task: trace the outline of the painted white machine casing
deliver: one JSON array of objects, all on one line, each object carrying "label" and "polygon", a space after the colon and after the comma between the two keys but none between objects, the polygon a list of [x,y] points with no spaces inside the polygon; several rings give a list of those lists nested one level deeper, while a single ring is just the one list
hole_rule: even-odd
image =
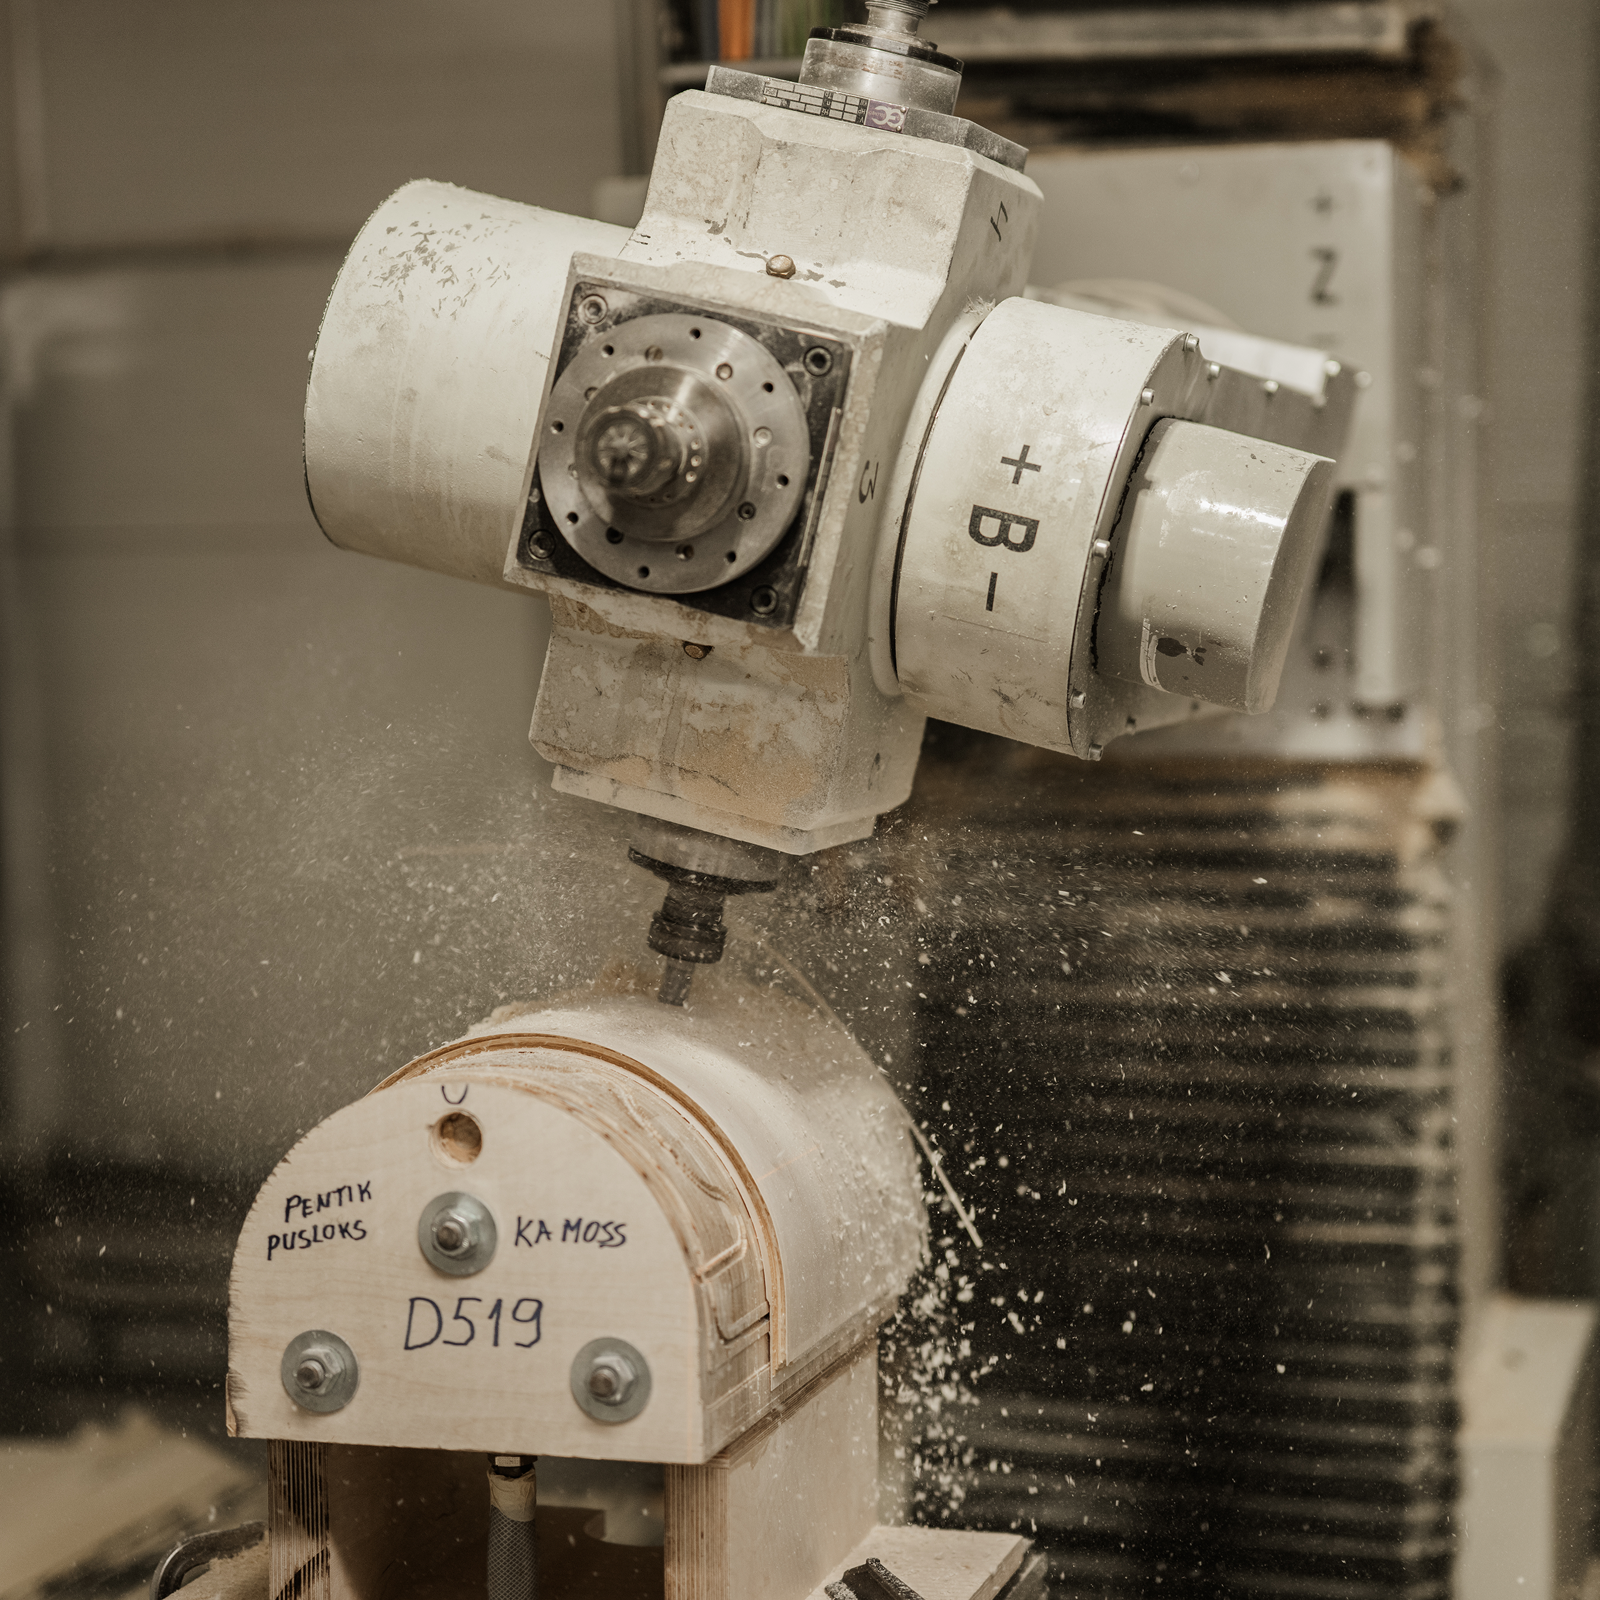
[{"label": "painted white machine casing", "polygon": [[[900,500],[920,441],[919,406],[987,308],[1023,289],[1034,239],[1039,192],[1026,176],[961,147],[882,133],[730,97],[692,92],[670,102],[643,216],[619,254],[615,272],[714,309],[721,304],[799,320],[851,343],[856,356],[812,539],[804,593],[791,626],[781,631],[709,615],[694,605],[626,591],[601,594],[508,565],[506,574],[550,593],[555,628],[535,714],[534,745],[556,765],[555,787],[666,820],[800,854],[867,835],[877,815],[909,796],[925,714],[873,675],[869,635],[889,620],[870,611],[874,551]],[[792,280],[767,275],[766,260],[782,253],[797,263]],[[683,654],[684,640],[714,647],[698,661]]]},{"label": "painted white machine casing", "polygon": [[[1200,337],[1021,300],[1038,222],[1039,190],[1021,171],[963,146],[860,126],[725,93],[687,92],[669,104],[642,221],[629,235],[434,184],[408,184],[369,221],[335,286],[315,355],[307,413],[307,482],[323,528],[336,543],[549,595],[554,625],[531,735],[563,790],[705,832],[799,855],[861,837],[909,793],[926,714],[1090,757],[1118,734],[1194,716],[1211,702],[1254,710],[1268,702],[1322,527],[1327,478],[1314,459],[1337,452],[1351,400],[1350,378],[1309,355],[1303,384],[1236,371],[1210,359]],[[566,425],[550,411],[559,352],[574,348],[583,297],[623,298],[809,331],[848,353],[848,370],[791,540],[799,576],[780,616],[716,603],[721,589],[674,595],[563,568],[533,547],[544,437]],[[1170,418],[1248,435],[1292,482],[1268,516],[1249,502],[1174,520],[1172,507],[1206,500],[1129,494],[1150,430]],[[1107,582],[1125,556],[1160,589],[1106,610]],[[1250,692],[1208,689],[1203,663],[1250,654]],[[1156,646],[1183,653],[1193,669],[1181,686],[1162,677]],[[1204,573],[1231,593],[1225,606],[1201,594]],[[768,272],[780,256],[794,262],[792,277]]]},{"label": "painted white machine casing", "polygon": [[[744,992],[688,1014],[641,997],[610,997],[501,1020],[412,1063],[302,1138],[261,1189],[240,1237],[230,1286],[229,1431],[245,1437],[693,1464],[705,1461],[876,1334],[924,1254],[927,1218],[906,1116],[879,1072],[836,1022],[794,1001]],[[575,1403],[569,1381],[576,1354],[596,1337],[627,1340],[650,1364],[650,1400],[630,1421],[598,1422]],[[417,1219],[437,1195],[469,1192],[493,1214],[499,1238],[491,1260],[471,1276],[446,1275],[422,1254]],[[321,1414],[293,1403],[279,1372],[286,1346],[306,1330],[331,1330],[352,1349],[360,1383],[343,1409]],[[464,1113],[482,1130],[481,1153],[463,1162],[438,1132],[443,1119]]]}]

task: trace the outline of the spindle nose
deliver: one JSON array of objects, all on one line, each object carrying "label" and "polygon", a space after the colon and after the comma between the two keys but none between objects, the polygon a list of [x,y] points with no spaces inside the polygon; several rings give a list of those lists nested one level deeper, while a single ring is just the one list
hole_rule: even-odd
[{"label": "spindle nose", "polygon": [[686,467],[686,452],[677,433],[634,407],[617,407],[601,418],[590,442],[590,465],[595,475],[610,491],[632,496],[651,495],[663,488]]}]

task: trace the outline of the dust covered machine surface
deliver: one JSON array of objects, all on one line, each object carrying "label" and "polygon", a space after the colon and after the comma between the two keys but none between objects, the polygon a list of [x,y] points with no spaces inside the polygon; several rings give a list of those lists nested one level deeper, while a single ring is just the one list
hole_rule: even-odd
[{"label": "dust covered machine surface", "polygon": [[[1022,1535],[880,1526],[877,1334],[928,1253],[921,1138],[880,1071],[809,989],[691,981],[724,954],[726,898],[771,888],[794,857],[862,838],[908,795],[927,715],[1093,761],[1123,734],[1273,704],[1299,606],[1315,571],[1356,376],[1318,351],[1205,327],[1172,327],[1024,296],[1041,203],[1022,148],[954,115],[961,65],[918,36],[923,0],[882,0],[861,26],[814,33],[798,85],[723,68],[669,104],[643,218],[631,232],[425,181],[406,185],[375,211],[338,275],[314,354],[306,410],[306,485],[322,528],[337,545],[548,598],[555,624],[531,734],[561,790],[634,813],[631,857],[667,885],[646,941],[664,965],[643,984],[612,973],[590,992],[506,1012],[397,1072],[303,1137],[262,1188],[238,1243],[230,1307],[229,1429],[271,1442],[270,1594],[296,1596],[658,1594],[673,1600],[1029,1600],[1043,1591],[1043,1561]],[[604,1483],[603,1514],[567,1486]]]}]

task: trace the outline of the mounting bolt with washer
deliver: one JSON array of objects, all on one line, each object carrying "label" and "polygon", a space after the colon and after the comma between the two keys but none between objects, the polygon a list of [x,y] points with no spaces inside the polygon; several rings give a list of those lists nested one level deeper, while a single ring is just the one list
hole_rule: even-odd
[{"label": "mounting bolt with washer", "polygon": [[437,1196],[424,1207],[418,1221],[417,1238],[422,1254],[436,1269],[450,1276],[468,1276],[483,1270],[493,1258],[497,1242],[497,1229],[492,1215],[477,1197],[461,1192],[450,1192]]},{"label": "mounting bolt with washer", "polygon": [[551,558],[554,549],[546,532],[540,531],[531,536],[528,543],[529,555],[534,559],[543,561]]},{"label": "mounting bolt with washer", "polygon": [[777,609],[778,597],[776,592],[771,586],[761,586],[752,591],[750,598],[750,608],[758,615],[765,616],[770,615]]},{"label": "mounting bolt with washer", "polygon": [[579,304],[579,314],[583,321],[590,324],[598,324],[605,316],[609,308],[604,298],[597,294],[593,294],[584,298]]},{"label": "mounting bolt with washer", "polygon": [[768,275],[781,279],[791,279],[796,273],[796,264],[792,258],[784,254],[776,254],[768,258],[766,265],[766,271]]},{"label": "mounting bolt with washer", "polygon": [[806,351],[803,361],[806,370],[816,376],[821,376],[830,371],[833,364],[833,357],[825,347],[815,346]]},{"label": "mounting bolt with washer", "polygon": [[586,1343],[573,1360],[570,1375],[570,1386],[574,1401],[590,1416],[604,1423],[618,1423],[630,1420],[643,1410],[651,1394],[651,1374],[645,1358],[634,1346],[620,1339],[603,1337]]},{"label": "mounting bolt with washer", "polygon": [[285,1348],[280,1365],[280,1376],[286,1393],[300,1408],[317,1413],[331,1413],[342,1409],[355,1395],[359,1382],[359,1367],[351,1347],[340,1336],[325,1330],[309,1330],[296,1336]]}]

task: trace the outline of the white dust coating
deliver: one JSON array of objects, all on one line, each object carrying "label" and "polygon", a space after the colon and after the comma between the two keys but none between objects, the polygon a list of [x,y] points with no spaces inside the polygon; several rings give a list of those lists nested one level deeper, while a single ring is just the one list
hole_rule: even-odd
[{"label": "white dust coating", "polygon": [[614,256],[627,231],[427,180],[406,184],[379,207],[361,231],[334,285],[319,335],[306,401],[306,482],[321,525],[334,544],[497,585],[526,500],[528,464],[545,376],[560,327],[568,264],[575,250]]},{"label": "white dust coating", "polygon": [[908,1118],[883,1077],[825,1007],[782,985],[751,986],[732,979],[704,994],[693,1010],[662,1005],[649,994],[603,994],[522,1014],[506,1007],[473,1036],[534,1035],[573,1039],[613,1051],[666,1079],[753,1180],[767,1221],[759,1240],[771,1309],[774,1366],[802,1364],[870,1310],[896,1299],[925,1255],[926,1217]]}]

